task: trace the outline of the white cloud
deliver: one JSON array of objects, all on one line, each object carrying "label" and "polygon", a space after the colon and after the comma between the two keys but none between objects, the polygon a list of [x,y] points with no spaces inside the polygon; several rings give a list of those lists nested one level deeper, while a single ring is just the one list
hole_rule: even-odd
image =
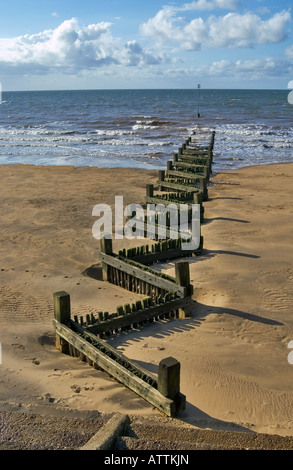
[{"label": "white cloud", "polygon": [[178,8],[179,11],[196,10],[204,10],[225,9],[232,10],[237,9],[240,5],[238,1],[236,0],[198,0],[196,1],[192,1],[194,2],[184,4],[182,8]]},{"label": "white cloud", "polygon": [[286,50],[285,52],[287,57],[291,59],[293,59],[293,45],[291,46],[289,46]]},{"label": "white cloud", "polygon": [[46,30],[37,34],[20,36],[15,38],[7,39],[0,38],[0,63],[2,71],[16,71],[20,68],[24,71],[29,70],[39,73],[45,73],[49,70],[56,69],[67,71],[89,69],[112,64],[132,65],[157,64],[163,59],[159,56],[155,57],[148,51],[144,51],[138,43],[134,41],[123,44],[120,39],[113,37],[110,28],[112,23],[102,22],[85,26],[80,24],[76,17],[63,22],[55,29]]},{"label": "white cloud", "polygon": [[[146,36],[150,36],[160,42],[161,44],[166,42],[178,44],[183,50],[198,50],[202,48],[231,48],[252,47],[257,44],[279,43],[285,39],[287,35],[286,28],[291,16],[288,11],[282,11],[277,13],[267,20],[262,20],[258,15],[248,12],[242,14],[230,12],[224,16],[210,16],[205,22],[201,17],[197,17],[187,23],[185,20],[177,15],[179,9],[172,7],[163,7],[156,15],[141,26],[142,33]],[[194,4],[200,4],[197,1],[192,4],[188,4],[190,8]],[[199,2],[203,5],[208,2]]]},{"label": "white cloud", "polygon": [[209,33],[211,46],[230,47],[251,47],[255,44],[261,44],[278,43],[286,39],[286,34],[285,28],[291,18],[289,12],[283,11],[264,21],[258,15],[251,13],[240,14],[230,13],[221,18],[215,19],[210,19],[209,24]]},{"label": "white cloud", "polygon": [[293,71],[293,64],[289,61],[280,58],[266,57],[266,58],[251,60],[240,60],[236,61],[226,60],[222,60],[214,62],[208,65],[201,66],[196,69],[197,74],[204,76],[218,77],[241,78],[246,77],[247,80],[256,80],[268,78],[278,78],[283,75],[290,75]]},{"label": "white cloud", "polygon": [[162,58],[160,57],[158,58],[153,56],[152,53],[147,50],[144,51],[140,45],[134,40],[126,43],[125,47],[122,51],[123,57],[122,63],[126,65],[138,66],[141,65],[156,65],[162,62]]}]

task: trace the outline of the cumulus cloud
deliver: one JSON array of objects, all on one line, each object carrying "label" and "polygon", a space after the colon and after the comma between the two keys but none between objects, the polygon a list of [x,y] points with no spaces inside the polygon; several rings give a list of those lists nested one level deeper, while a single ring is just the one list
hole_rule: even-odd
[{"label": "cumulus cloud", "polygon": [[112,64],[133,65],[156,64],[163,60],[159,57],[155,57],[148,51],[144,51],[136,41],[129,42],[125,44],[119,39],[112,36],[110,22],[102,22],[85,26],[80,24],[76,17],[63,22],[55,29],[46,30],[36,34],[20,36],[15,38],[0,38],[0,62],[2,70],[30,69],[37,73],[44,73],[49,70],[56,69],[67,71],[89,69]]},{"label": "cumulus cloud", "polygon": [[122,62],[127,65],[135,66],[144,65],[156,65],[162,62],[161,57],[159,58],[153,56],[152,53],[147,50],[143,50],[143,48],[134,40],[126,42],[123,52],[124,57]]},{"label": "cumulus cloud", "polygon": [[[286,39],[287,35],[286,27],[291,19],[291,14],[287,11],[282,11],[277,13],[267,20],[262,20],[259,15],[249,12],[242,13],[230,12],[224,16],[210,16],[205,22],[201,17],[197,17],[188,22],[183,18],[177,15],[180,10],[171,6],[167,6],[160,10],[156,15],[141,26],[142,33],[146,36],[150,36],[161,43],[166,43],[166,42],[178,44],[183,50],[199,50],[203,48],[231,48],[252,47],[257,44],[278,43]],[[188,4],[189,8],[201,5],[214,3],[216,2],[199,1]],[[216,3],[224,5],[229,3],[224,1]],[[181,11],[187,8],[187,4],[180,9]]]}]

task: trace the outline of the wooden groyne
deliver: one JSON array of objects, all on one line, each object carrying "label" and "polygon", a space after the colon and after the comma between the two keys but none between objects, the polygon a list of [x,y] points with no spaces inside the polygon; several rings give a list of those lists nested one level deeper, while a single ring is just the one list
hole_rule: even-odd
[{"label": "wooden groyne", "polygon": [[201,253],[203,245],[203,237],[201,237],[200,242],[198,249],[194,250],[182,250],[182,238],[175,239],[169,238],[165,240],[154,243],[151,245],[144,245],[126,250],[119,250],[119,255],[132,259],[141,264],[146,265],[151,265],[156,263],[174,259],[184,257],[189,257],[198,255]]},{"label": "wooden groyne", "polygon": [[62,291],[54,293],[54,318],[53,323],[56,334],[56,346],[62,353],[69,354],[74,357],[78,357],[83,361],[96,368],[101,369],[145,399],[163,413],[169,417],[176,416],[179,412],[185,408],[186,398],[180,391],[180,363],[173,358],[164,358],[159,365],[158,377],[129,359],[87,329],[71,319],[70,298],[68,293]]},{"label": "wooden groyne", "polygon": [[179,209],[181,204],[199,204],[201,207],[201,223],[204,219],[204,208],[202,203],[208,200],[208,184],[212,171],[214,140],[215,142],[215,131],[211,131],[208,143],[208,145],[200,145],[195,133],[189,137],[181,147],[173,155],[173,161],[167,161],[167,170],[160,170],[157,184],[159,190],[156,192],[153,185],[148,184],[146,187],[146,203],[153,204],[163,204],[167,207],[172,201],[172,204],[177,204]]},{"label": "wooden groyne", "polygon": [[110,282],[133,292],[148,295],[152,297],[159,296],[164,296],[168,293],[171,293],[178,297],[184,298],[192,295],[192,286],[189,282],[189,266],[187,262],[177,262],[175,265],[175,278],[160,272],[150,267],[140,263],[135,260],[113,253],[112,248],[112,240],[101,239],[101,249],[100,258],[102,262],[103,280]]},{"label": "wooden groyne", "polygon": [[[186,398],[180,391],[180,363],[174,358],[167,357],[160,362],[157,376],[151,373],[123,355],[107,343],[108,337],[163,319],[181,319],[191,315],[193,288],[190,282],[189,262],[183,259],[192,256],[199,256],[203,247],[204,237],[200,236],[198,248],[183,249],[183,232],[179,238],[177,232],[174,236],[170,217],[166,216],[164,228],[160,224],[160,219],[154,214],[155,219],[142,221],[141,232],[146,239],[150,234],[150,225],[153,231],[150,244],[125,249],[120,249],[118,253],[114,253],[111,236],[105,236],[101,239],[100,258],[102,266],[103,280],[144,297],[143,299],[124,305],[118,305],[115,312],[99,312],[97,316],[91,315],[71,317],[70,298],[68,293],[62,291],[54,293],[54,317],[53,324],[56,334],[56,347],[63,353],[77,357],[95,367],[103,370],[149,402],[167,416],[175,416],[185,408]],[[200,205],[200,222],[204,220],[204,211],[203,202],[208,199],[208,184],[212,167],[215,132],[211,131],[207,145],[202,144],[195,134],[188,138],[174,155],[173,161],[167,162],[167,170],[160,170],[157,189],[152,185],[146,185],[145,203],[166,207],[171,205],[179,210],[183,208],[188,212],[188,222],[191,222],[193,204]],[[175,258],[175,277],[167,275],[154,268],[155,263],[162,262]]]}]

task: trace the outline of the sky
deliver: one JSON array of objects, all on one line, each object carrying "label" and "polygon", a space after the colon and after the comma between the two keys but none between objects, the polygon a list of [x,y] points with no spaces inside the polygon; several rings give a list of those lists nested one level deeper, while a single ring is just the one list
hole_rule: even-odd
[{"label": "sky", "polygon": [[3,91],[71,89],[193,89],[200,83],[202,88],[211,89],[286,89],[293,78],[293,27],[291,1],[283,0],[217,0],[171,1],[149,0],[140,2],[132,0],[0,0],[0,80]]}]

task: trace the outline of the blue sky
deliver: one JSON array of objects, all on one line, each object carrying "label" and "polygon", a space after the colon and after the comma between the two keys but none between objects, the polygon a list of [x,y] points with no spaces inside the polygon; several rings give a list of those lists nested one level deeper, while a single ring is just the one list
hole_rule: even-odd
[{"label": "blue sky", "polygon": [[252,1],[232,0],[154,1],[139,2],[132,0],[11,0],[7,2],[1,1],[0,28],[0,80],[4,90],[143,88],[194,88],[198,82],[205,88],[269,88],[286,89],[289,81],[293,79],[293,29],[291,2],[287,1],[256,0]]}]

